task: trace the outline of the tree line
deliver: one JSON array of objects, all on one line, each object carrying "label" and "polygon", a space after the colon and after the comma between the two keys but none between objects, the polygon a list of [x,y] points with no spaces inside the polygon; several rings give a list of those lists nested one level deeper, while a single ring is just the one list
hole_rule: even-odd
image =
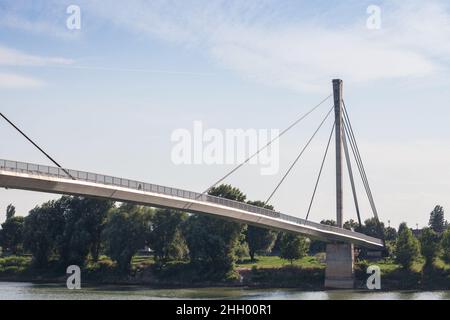
[{"label": "tree line", "polygon": [[436,258],[441,257],[446,263],[450,263],[450,228],[449,223],[444,219],[444,207],[437,205],[430,214],[428,227],[418,230],[416,237],[413,234],[413,230],[409,228],[406,223],[402,223],[399,228],[398,235],[393,254],[397,262],[402,265],[405,269],[411,268],[414,262],[418,260],[422,256],[425,260],[424,270],[432,269]]},{"label": "tree line", "polygon": [[[233,277],[236,260],[248,257],[252,260],[256,260],[256,255],[275,254],[291,262],[307,255],[325,251],[326,244],[320,241],[308,239],[295,234],[280,232],[259,227],[230,221],[204,214],[193,214],[167,209],[157,209],[126,203],[118,204],[112,201],[83,197],[63,196],[56,200],[49,201],[32,209],[26,217],[16,216],[14,205],[7,206],[6,220],[0,227],[0,245],[4,253],[15,255],[25,253],[31,254],[35,268],[46,268],[51,261],[57,261],[61,266],[76,265],[83,266],[88,261],[97,261],[100,255],[106,255],[116,262],[118,271],[125,273],[129,271],[132,259],[138,251],[146,247],[151,248],[156,262],[161,267],[175,261],[188,262],[198,273],[206,278],[221,279]],[[420,237],[416,239],[405,223],[401,224],[398,231],[394,228],[381,225],[374,219],[367,219],[362,226],[352,220],[346,222],[343,227],[377,237],[381,229],[388,244],[391,256],[405,268],[409,268],[420,255],[425,257],[427,264],[431,264],[438,255],[450,263],[450,231],[444,217],[444,209],[438,205],[430,215],[430,227],[422,230]],[[274,208],[261,201],[247,201],[246,195],[240,190],[230,185],[221,185],[210,190],[211,195],[271,209]],[[323,220],[322,224],[335,225],[334,220]]]},{"label": "tree line", "polygon": [[[249,256],[254,261],[256,254],[269,254],[276,245],[280,256],[292,262],[308,254],[309,244],[306,238],[297,235],[287,234],[254,226],[229,221],[203,214],[193,214],[167,209],[157,209],[126,203],[117,204],[112,201],[83,197],[63,196],[56,200],[49,201],[31,210],[26,217],[16,216],[14,206],[10,205],[7,209],[7,218],[0,231],[0,245],[5,253],[13,254],[30,253],[33,258],[33,265],[38,268],[46,268],[51,260],[56,260],[63,266],[74,264],[83,266],[89,259],[96,262],[101,254],[107,255],[117,263],[117,269],[125,273],[129,270],[132,258],[141,249],[145,247],[151,248],[156,262],[162,266],[172,261],[189,261],[199,273],[209,278],[226,278],[232,276],[237,259]],[[263,201],[247,201],[244,193],[229,185],[221,185],[210,190],[208,194],[258,206],[264,206]]]}]

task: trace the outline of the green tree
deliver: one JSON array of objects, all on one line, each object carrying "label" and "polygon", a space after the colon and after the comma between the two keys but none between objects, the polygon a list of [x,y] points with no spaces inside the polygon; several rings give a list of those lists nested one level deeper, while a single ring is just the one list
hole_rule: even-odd
[{"label": "green tree", "polygon": [[210,189],[208,193],[210,195],[223,198],[240,202],[245,202],[247,196],[243,193],[237,188],[230,185],[224,184],[223,184],[216,187]]},{"label": "green tree", "polygon": [[385,230],[385,239],[388,241],[395,241],[397,238],[397,232],[395,228],[391,227],[387,227]]},{"label": "green tree", "polygon": [[[358,227],[358,231],[370,236],[378,238],[381,236],[385,236],[385,230],[384,223],[380,222],[374,217],[364,221],[364,224],[360,230]],[[381,235],[379,234],[382,233]]]},{"label": "green tree", "polygon": [[45,267],[48,263],[50,256],[54,253],[59,240],[64,231],[64,210],[61,209],[61,200],[53,200],[45,203],[31,210],[29,214],[25,219],[24,224],[24,248],[32,253],[34,264],[39,267]]},{"label": "green tree", "polygon": [[236,252],[241,242],[241,235],[245,225],[227,221],[205,215],[198,214],[190,216],[186,224],[185,230],[186,240],[188,245],[191,262],[197,266],[200,273],[207,278],[212,278],[220,280],[225,278],[227,274],[233,271],[235,262],[237,259]]},{"label": "green tree", "polygon": [[426,266],[431,266],[439,251],[440,243],[439,235],[430,228],[424,228],[421,233],[420,240],[421,253],[426,260]]},{"label": "green tree", "polygon": [[444,260],[448,263],[450,263],[450,228],[448,228],[444,233],[442,237],[441,244],[443,255]]},{"label": "green tree", "polygon": [[248,229],[248,226],[244,225],[244,229],[241,232],[237,245],[235,246],[234,253],[236,259],[241,260],[245,259],[246,258],[250,256],[248,243],[246,240],[246,235],[247,231],[246,230],[246,226]]},{"label": "green tree", "polygon": [[395,257],[396,261],[400,264],[406,269],[411,267],[414,261],[418,258],[419,254],[419,244],[417,240],[413,235],[411,230],[407,227],[406,223],[402,223],[399,228],[398,238],[397,239],[395,251]]},{"label": "green tree", "polygon": [[168,209],[158,209],[155,213],[152,219],[152,227],[149,239],[149,245],[154,252],[156,259],[163,264],[170,260],[181,260],[187,258],[188,254],[188,249],[182,231],[182,227],[188,217],[186,213]]},{"label": "green tree", "polygon": [[[269,229],[250,225],[247,228],[246,236],[246,240],[248,244],[249,254],[252,261],[255,261],[255,253],[269,253],[273,247],[275,243],[277,236],[277,232]],[[248,201],[248,204],[260,207],[264,207],[268,209],[273,210],[273,206],[266,205],[261,201]]]},{"label": "green tree", "polygon": [[94,198],[74,197],[65,196],[60,199],[64,213],[64,218],[65,222],[64,231],[58,243],[58,250],[61,258],[61,262],[65,265],[69,265],[73,264],[80,265],[84,264],[89,253],[90,253],[94,261],[98,259],[101,241],[101,234],[106,222],[107,212],[112,208],[113,202]]},{"label": "green tree", "polygon": [[[202,214],[194,214],[189,217],[184,229],[184,233],[188,246],[191,263],[197,266],[198,273],[206,278],[225,279],[234,269],[234,264],[237,259],[236,252],[241,243],[242,237],[242,233],[245,229],[245,225]],[[247,198],[240,190],[229,185],[221,185],[210,190],[209,194],[214,196],[242,202]]]},{"label": "green tree", "polygon": [[118,208],[113,208],[110,212],[104,232],[107,253],[111,258],[117,262],[118,268],[121,272],[127,272],[130,268],[132,258],[140,248],[144,248],[151,226],[151,212],[146,208],[129,204],[123,204]]},{"label": "green tree", "polygon": [[324,252],[326,251],[326,242],[319,240],[313,239],[312,238],[310,242],[310,246],[309,250],[311,254],[314,254]]},{"label": "green tree", "polygon": [[322,224],[331,226],[335,226],[337,225],[335,220],[323,220],[319,223]]},{"label": "green tree", "polygon": [[436,233],[440,233],[444,232],[445,228],[444,210],[442,206],[438,205],[437,205],[430,214],[429,225],[429,227],[435,231]]},{"label": "green tree", "polygon": [[345,222],[343,226],[344,229],[351,230],[357,230],[359,226],[359,223],[353,220],[353,219],[349,219],[351,220]]},{"label": "green tree", "polygon": [[409,228],[405,222],[404,222],[399,225],[398,234],[399,234],[405,230],[405,229],[409,229]]},{"label": "green tree", "polygon": [[16,212],[15,206],[11,204],[10,203],[7,207],[6,212],[6,220],[10,219],[14,217]]},{"label": "green tree", "polygon": [[21,251],[23,244],[23,234],[24,218],[22,217],[11,215],[1,226],[2,228],[2,234],[0,244],[4,251],[8,251],[14,255]]},{"label": "green tree", "polygon": [[294,260],[300,259],[308,254],[309,244],[305,237],[290,233],[284,233],[281,239],[280,246],[280,257],[283,259],[289,260],[292,266]]}]

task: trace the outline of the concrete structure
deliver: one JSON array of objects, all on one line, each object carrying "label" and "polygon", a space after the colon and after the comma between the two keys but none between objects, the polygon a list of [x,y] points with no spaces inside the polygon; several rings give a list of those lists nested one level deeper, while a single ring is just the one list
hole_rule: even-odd
[{"label": "concrete structure", "polygon": [[[326,249],[326,262],[325,287],[329,288],[344,289],[349,289],[354,287],[354,249],[353,244],[336,242],[337,243],[328,243]],[[343,84],[342,80],[337,79],[333,81],[334,108],[335,112],[336,169],[336,220],[338,228],[343,228],[343,186],[342,173],[343,129],[343,123],[342,96]]]},{"label": "concrete structure", "polygon": [[[149,206],[169,208],[191,212],[209,214],[236,221],[283,231],[289,231],[330,242],[339,242],[352,243],[368,248],[379,249],[383,247],[381,240],[356,232],[309,221],[275,211],[221,198],[189,191],[104,175],[55,167],[5,160],[0,160],[0,187],[52,193],[96,197],[140,204]],[[71,179],[66,172],[70,173]]]},{"label": "concrete structure", "polygon": [[335,136],[336,158],[336,219],[337,227],[343,228],[343,192],[342,169],[343,168],[342,161],[342,136],[343,130],[342,123],[343,119],[342,108],[342,94],[343,84],[342,80],[333,80],[334,109],[335,113]]},{"label": "concrete structure", "polygon": [[327,244],[326,253],[326,263],[327,263],[325,275],[325,287],[329,288],[350,289],[354,287],[354,248],[353,244],[343,243],[336,243],[334,244]]}]

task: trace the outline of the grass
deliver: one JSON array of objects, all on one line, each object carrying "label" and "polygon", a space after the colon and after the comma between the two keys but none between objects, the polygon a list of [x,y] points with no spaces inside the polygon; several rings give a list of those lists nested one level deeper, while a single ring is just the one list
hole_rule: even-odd
[{"label": "grass", "polygon": [[[238,261],[235,266],[238,268],[250,268],[254,267],[261,268],[280,268],[286,266],[291,266],[291,263],[287,260],[282,259],[277,256],[257,256],[255,261],[251,261],[250,257],[247,257]],[[321,258],[319,254],[318,256],[307,256],[293,262],[293,266],[308,268],[324,268],[326,264],[319,262]],[[155,259],[151,256],[134,256],[132,260],[132,266],[138,268],[146,267],[155,264]]]},{"label": "grass", "polygon": [[0,258],[0,274],[13,275],[22,273],[27,270],[29,266],[31,261],[31,257],[29,256],[10,256],[6,257]]},{"label": "grass", "polygon": [[[277,256],[257,256],[255,261],[251,261],[250,258],[243,259],[236,264],[236,268],[259,268],[266,269],[281,268],[287,266],[291,266],[291,263],[287,260],[282,259]],[[303,268],[325,268],[325,264],[320,262],[320,257],[316,256],[307,256],[298,260],[294,260],[292,266],[302,267]]]},{"label": "grass", "polygon": [[[402,268],[395,260],[388,258],[376,261],[364,261],[361,263],[366,264],[375,265],[379,266],[383,273],[390,273],[402,269]],[[425,260],[421,257],[412,264],[410,271],[417,273],[422,272],[425,264]],[[450,270],[450,264],[446,263],[440,258],[436,258],[434,262],[434,267],[445,271]]]},{"label": "grass", "polygon": [[142,268],[150,266],[154,264],[155,264],[155,260],[153,256],[134,256],[132,259],[132,260],[131,264],[133,268]]}]

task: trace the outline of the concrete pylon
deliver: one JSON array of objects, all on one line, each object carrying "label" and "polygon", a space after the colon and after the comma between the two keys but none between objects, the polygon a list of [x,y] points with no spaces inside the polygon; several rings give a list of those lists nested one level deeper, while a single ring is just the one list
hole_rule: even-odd
[{"label": "concrete pylon", "polygon": [[325,288],[342,289],[350,289],[354,288],[354,248],[353,244],[341,243],[329,243],[326,247],[326,260],[325,283]]},{"label": "concrete pylon", "polygon": [[[341,243],[328,243],[326,249],[326,261],[325,284],[325,288],[346,289],[350,289],[354,287],[354,248],[353,244]],[[333,82],[333,87],[335,118],[336,164],[336,223],[339,228],[343,228],[343,191],[342,168],[343,141],[342,137],[343,131],[343,114],[342,109],[343,85],[343,81],[336,78]]]}]

